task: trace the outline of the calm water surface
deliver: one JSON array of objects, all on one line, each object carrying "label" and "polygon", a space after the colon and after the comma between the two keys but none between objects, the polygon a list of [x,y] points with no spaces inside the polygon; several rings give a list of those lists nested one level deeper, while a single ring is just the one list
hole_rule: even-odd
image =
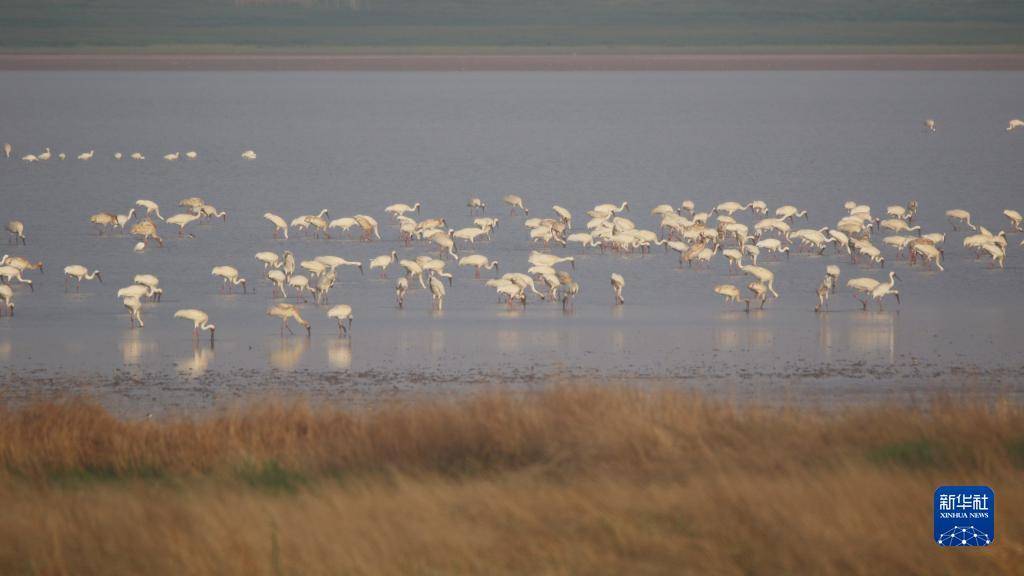
[{"label": "calm water surface", "polygon": [[[454,229],[471,225],[466,198],[479,195],[502,221],[493,241],[471,247],[501,262],[502,271],[525,271],[531,246],[520,217],[510,217],[499,199],[510,192],[524,196],[532,215],[546,216],[555,202],[572,210],[580,228],[593,204],[628,200],[638,226],[656,229],[650,207],[692,199],[703,210],[725,200],[794,204],[809,210],[808,228],[834,224],[851,198],[884,213],[885,205],[917,199],[925,231],[950,231],[943,211],[964,206],[991,230],[1007,228],[1003,208],[1024,209],[1020,179],[1024,134],[1004,132],[1007,119],[1023,114],[1024,74],[1014,73],[911,72],[643,73],[2,73],[0,77],[0,140],[14,143],[16,156],[50,147],[71,156],[95,148],[93,161],[0,162],[0,219],[18,218],[28,225],[28,247],[5,246],[3,251],[45,261],[46,273],[31,272],[37,291],[18,290],[16,316],[0,320],[0,358],[12,384],[39,378],[104,378],[157,401],[267,380],[289,381],[292,388],[359,383],[369,388],[480,380],[528,381],[556,374],[768,382],[809,381],[820,387],[892,390],[969,377],[1017,390],[1024,316],[1019,235],[1012,235],[1006,270],[992,270],[962,249],[962,231],[947,237],[945,273],[934,273],[886,258],[902,277],[903,304],[868,312],[841,290],[828,314],[814,314],[815,291],[827,263],[840,263],[845,278],[884,273],[830,254],[761,262],[776,271],[780,300],[749,316],[723,304],[710,289],[725,280],[743,286],[745,278],[729,278],[721,257],[707,270],[679,269],[674,253],[620,256],[560,247],[555,252],[577,256],[576,277],[583,289],[572,316],[546,302],[511,312],[466,269],[458,270],[443,313],[432,312],[428,292],[411,292],[404,311],[393,306],[393,280],[344,268],[330,302],[352,304],[356,317],[352,342],[341,340],[322,307],[302,306],[314,337],[280,338],[276,321],[263,315],[272,297],[253,252],[291,249],[300,261],[328,253],[364,261],[394,249],[409,258],[429,251],[423,246],[404,247],[382,209],[391,202],[423,202],[422,217],[444,216]],[[229,214],[228,221],[189,226],[197,238],[177,239],[172,227],[163,227],[168,246],[136,255],[130,236],[97,236],[87,217],[96,211],[127,212],[138,197],[156,200],[169,217],[179,199],[197,194]],[[370,213],[384,223],[383,241],[317,240],[294,231],[291,241],[275,241],[262,214],[269,210],[290,218],[326,208],[332,217]],[[145,329],[133,331],[114,292],[138,273],[157,273],[165,289],[164,300],[144,309]],[[180,307],[204,308],[218,326],[216,346],[193,347],[190,325],[171,316]],[[236,265],[257,289],[254,295],[221,295],[209,269],[218,264]],[[65,294],[61,269],[72,262],[101,269],[105,284],[85,283],[80,294]],[[625,276],[627,305],[614,308],[607,276],[614,271]],[[165,162],[163,153],[198,149],[198,161]],[[138,150],[149,158],[143,162],[111,159]],[[938,119],[938,133],[923,132],[925,117]],[[260,155],[253,163],[238,158],[249,147]]]}]

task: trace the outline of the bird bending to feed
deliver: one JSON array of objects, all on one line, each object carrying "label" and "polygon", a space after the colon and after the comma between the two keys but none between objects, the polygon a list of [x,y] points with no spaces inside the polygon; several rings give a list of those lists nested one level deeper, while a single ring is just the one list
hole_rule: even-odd
[{"label": "bird bending to feed", "polygon": [[624,279],[619,273],[612,273],[610,277],[610,282],[614,292],[615,302],[618,305],[624,304],[624,299],[622,295],[622,291],[625,283]]},{"label": "bird bending to feed", "polygon": [[139,327],[144,327],[144,323],[141,317],[141,310],[142,306],[140,298],[137,296],[128,296],[124,298],[123,305],[129,312],[129,316],[132,329],[134,329],[137,322]]},{"label": "bird bending to feed", "polygon": [[479,209],[481,212],[485,212],[486,208],[486,204],[479,198],[473,196],[466,205],[470,208],[470,214],[473,214],[475,210]]},{"label": "bird bending to feed", "polygon": [[1024,128],[1024,121],[1018,118],[1014,118],[1009,121],[1006,131],[1012,131],[1019,128]]},{"label": "bird bending to feed", "polygon": [[529,214],[529,210],[524,206],[524,201],[520,196],[513,194],[509,194],[503,197],[503,201],[511,207],[510,213],[514,215],[517,208],[523,211],[527,215]]},{"label": "bird bending to feed", "polygon": [[289,320],[293,319],[307,330],[307,336],[311,335],[311,327],[309,323],[303,319],[294,305],[285,303],[279,303],[267,309],[266,314],[269,316],[281,319],[281,336],[286,328],[290,333],[294,334],[289,324]]},{"label": "bird bending to feed", "polygon": [[965,224],[972,230],[977,230],[977,228],[971,221],[971,215],[968,211],[961,209],[954,209],[946,211],[946,215],[954,230],[957,230],[957,221]]},{"label": "bird bending to feed", "polygon": [[82,280],[91,280],[95,279],[102,283],[102,279],[99,270],[94,270],[90,273],[85,266],[74,264],[65,267],[63,271],[65,275],[65,293],[68,289],[68,283],[71,278],[75,278],[77,282],[76,287],[76,292],[79,291]]},{"label": "bird bending to feed", "polygon": [[78,161],[79,160],[86,161],[91,160],[94,155],[94,150],[90,150],[87,152],[82,153],[77,156]]},{"label": "bird bending to feed", "polygon": [[263,217],[275,225],[274,234],[274,238],[277,239],[280,231],[283,235],[284,239],[288,239],[288,223],[281,217],[273,213],[266,212]]},{"label": "bird bending to feed", "polygon": [[196,159],[198,156],[198,152],[194,150],[190,150],[185,153],[186,158],[191,159]]},{"label": "bird bending to feed", "polygon": [[5,229],[9,235],[8,243],[10,243],[13,239],[13,243],[17,244],[20,239],[22,245],[27,245],[26,238],[24,233],[25,227],[21,221],[15,220],[11,220],[6,224]]},{"label": "bird bending to feed", "polygon": [[213,341],[216,328],[214,324],[210,323],[207,313],[197,309],[182,309],[175,312],[174,317],[192,321],[194,325],[193,338],[197,339],[201,330],[208,330],[210,333],[210,340]]},{"label": "bird bending to feed", "polygon": [[179,237],[184,235],[184,230],[187,225],[199,219],[201,217],[197,214],[185,213],[178,213],[166,219],[166,223],[175,225],[179,227]]},{"label": "bird bending to feed", "polygon": [[461,258],[458,263],[458,267],[471,266],[475,268],[475,279],[480,277],[481,268],[489,270],[494,269],[497,274],[499,264],[497,260],[489,261],[487,257],[481,254],[475,254]]},{"label": "bird bending to feed", "polygon": [[4,284],[0,284],[0,298],[3,302],[2,308],[0,308],[0,317],[5,313],[10,316],[13,316],[14,309],[13,290],[10,286]]},{"label": "bird bending to feed", "polygon": [[159,220],[164,221],[164,217],[160,214],[159,205],[153,201],[145,199],[140,199],[135,202],[136,206],[146,209],[146,215],[149,216],[155,214]]},{"label": "bird bending to feed", "polygon": [[145,156],[142,153],[138,152],[132,152],[129,157],[134,160],[145,160]]},{"label": "bird bending to feed", "polygon": [[403,216],[409,212],[414,212],[419,213],[421,205],[418,201],[412,206],[402,203],[398,203],[387,206],[384,210],[385,212],[395,217]]},{"label": "bird bending to feed", "polygon": [[429,286],[432,296],[434,309],[439,310],[437,311],[443,310],[443,306],[446,290],[442,282],[435,276],[431,275],[429,279]]},{"label": "bird bending to feed", "polygon": [[133,281],[136,284],[148,287],[150,291],[148,295],[151,299],[159,302],[162,299],[163,289],[159,287],[160,281],[157,276],[150,274],[139,274],[134,276]]},{"label": "bird bending to feed", "polygon": [[248,160],[255,160],[256,158],[256,153],[252,150],[251,149],[243,152],[241,155],[242,158]]},{"label": "bird bending to feed", "polygon": [[174,153],[166,154],[162,157],[166,160],[171,161],[175,161],[179,159],[180,157],[180,152],[176,152]]},{"label": "bird bending to feed", "polygon": [[352,313],[352,309],[350,305],[339,304],[328,310],[327,314],[328,318],[333,318],[337,320],[339,328],[340,335],[345,336],[349,335],[353,318]]},{"label": "bird bending to feed", "polygon": [[741,299],[739,290],[735,285],[729,284],[715,285],[712,292],[725,297],[725,303],[731,302],[740,303],[742,300],[746,305],[746,311],[749,311],[749,306],[750,302],[749,299]]},{"label": "bird bending to feed", "polygon": [[931,132],[935,132],[936,130],[936,123],[934,119],[928,119],[925,120],[924,124],[927,131]]},{"label": "bird bending to feed", "polygon": [[231,266],[222,265],[213,267],[211,274],[220,277],[223,281],[221,291],[223,292],[226,286],[229,294],[233,286],[241,284],[243,288],[243,293],[247,293],[246,279],[241,277],[238,270]]},{"label": "bird bending to feed", "polygon": [[390,254],[381,255],[374,258],[370,261],[369,266],[370,270],[378,268],[380,269],[380,278],[387,278],[386,273],[387,269],[397,258],[397,252],[393,250]]},{"label": "bird bending to feed", "polygon": [[395,286],[396,301],[399,308],[404,308],[404,299],[409,287],[408,280],[406,277],[401,277],[397,279]]},{"label": "bird bending to feed", "polygon": [[10,265],[0,265],[0,280],[9,285],[12,280],[21,283],[29,285],[30,290],[34,292],[33,282],[31,280],[23,278],[21,269]]}]

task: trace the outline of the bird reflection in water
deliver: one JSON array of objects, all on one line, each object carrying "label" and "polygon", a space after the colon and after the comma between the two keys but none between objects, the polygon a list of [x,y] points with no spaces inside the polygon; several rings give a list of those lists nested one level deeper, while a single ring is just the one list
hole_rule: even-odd
[{"label": "bird reflection in water", "polygon": [[748,321],[763,319],[768,312],[758,309],[752,309],[748,312],[741,309],[727,309],[719,312],[717,316],[718,323],[713,330],[713,342],[715,347],[723,349],[756,350],[770,349],[774,344],[775,329],[752,324]]},{"label": "bird reflection in water", "polygon": [[347,369],[351,367],[352,359],[352,349],[351,340],[346,338],[337,338],[333,339],[329,339],[327,343],[327,356],[330,367],[337,369]]},{"label": "bird reflection in water", "polygon": [[208,346],[203,345],[195,342],[192,349],[192,354],[181,358],[177,363],[179,370],[190,372],[192,375],[197,376],[203,374],[207,369],[209,365],[214,358],[214,343],[210,342]]},{"label": "bird reflection in water", "polygon": [[898,311],[862,311],[858,310],[855,314],[839,317],[832,314],[822,314],[819,319],[819,346],[826,359],[832,359],[835,352],[848,352],[856,360],[873,359],[884,359],[892,363],[895,358],[895,342],[896,338],[895,321],[898,316]]},{"label": "bird reflection in water", "polygon": [[498,350],[504,353],[518,353],[520,350],[520,336],[521,334],[519,330],[497,330],[494,333]]},{"label": "bird reflection in water", "polygon": [[301,337],[295,338],[274,339],[268,344],[269,354],[269,362],[272,367],[280,369],[290,369],[294,367],[299,363],[309,347],[309,338]]},{"label": "bird reflection in water", "polygon": [[149,340],[145,340],[141,330],[125,330],[123,335],[119,342],[119,349],[122,355],[122,362],[127,365],[136,364],[144,357],[158,353],[159,346],[155,341]]},{"label": "bird reflection in water", "polygon": [[0,342],[0,360],[9,361],[11,356],[12,349],[12,345],[10,340],[6,339]]},{"label": "bird reflection in water", "polygon": [[887,358],[889,362],[893,362],[895,357],[895,320],[898,315],[898,311],[867,311],[856,315],[850,327],[849,340],[848,344],[851,351],[864,356],[875,356]]}]

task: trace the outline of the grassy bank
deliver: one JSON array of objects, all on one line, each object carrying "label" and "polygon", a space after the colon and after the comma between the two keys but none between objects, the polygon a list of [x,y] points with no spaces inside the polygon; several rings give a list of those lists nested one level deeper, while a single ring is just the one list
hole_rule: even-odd
[{"label": "grassy bank", "polygon": [[1024,46],[1019,32],[1024,19],[1024,4],[1005,0],[978,0],[958,3],[945,0],[893,0],[869,2],[854,0],[687,0],[668,2],[657,0],[561,0],[504,2],[471,0],[181,0],[172,3],[153,0],[6,0],[0,14],[0,50],[123,51],[150,50],[193,51],[199,47],[217,47],[225,51],[376,52],[419,53],[440,51],[462,53],[492,52],[515,53],[538,51],[619,53],[623,50],[658,52],[888,51],[985,52]]},{"label": "grassy bank", "polygon": [[[968,405],[943,400],[917,408],[877,406],[830,411],[805,408],[738,406],[689,394],[602,388],[561,388],[529,395],[489,394],[470,399],[358,411],[272,403],[191,419],[123,422],[92,404],[74,402],[0,408],[0,573],[249,573],[551,573],[880,574],[1015,573],[1024,561],[1024,483],[1024,407],[1007,403]],[[997,494],[997,541],[987,550],[941,550],[931,540],[932,493],[939,484],[990,484]]]}]

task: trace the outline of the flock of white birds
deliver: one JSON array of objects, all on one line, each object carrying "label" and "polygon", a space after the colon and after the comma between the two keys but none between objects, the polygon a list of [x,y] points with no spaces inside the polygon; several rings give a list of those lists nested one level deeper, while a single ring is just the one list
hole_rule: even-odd
[{"label": "flock of white birds", "polygon": [[[624,214],[630,210],[628,202],[599,204],[586,212],[588,219],[583,229],[574,228],[572,212],[555,204],[547,217],[531,217],[523,197],[510,194],[502,199],[514,215],[522,212],[530,240],[548,249],[552,244],[618,254],[649,251],[653,245],[678,253],[679,266],[708,266],[720,253],[730,269],[751,277],[745,292],[732,283],[714,285],[713,292],[749,311],[752,302],[763,308],[770,298],[778,298],[774,272],[758,264],[758,259],[789,257],[794,252],[824,255],[829,248],[857,263],[884,268],[884,253],[942,272],[946,232],[926,232],[916,221],[918,202],[886,206],[884,216],[874,214],[871,206],[848,200],[843,206],[847,214],[831,227],[797,228],[796,222],[807,217],[807,211],[792,205],[777,206],[771,213],[765,201],[723,202],[707,211],[698,211],[692,200],[655,206],[649,213],[659,220],[656,229],[643,229]],[[368,266],[383,278],[394,265],[403,270],[394,287],[397,306],[404,307],[409,289],[429,290],[434,308],[440,311],[455,276],[445,269],[451,259],[461,268],[472,268],[478,280],[483,270],[494,270],[495,277],[484,282],[509,306],[525,306],[529,297],[560,304],[570,311],[581,288],[566,266],[575,271],[575,257],[531,250],[526,271],[500,274],[498,261],[479,253],[459,254],[491,241],[500,219],[486,215],[486,203],[475,197],[467,203],[474,225],[453,230],[442,217],[417,220],[422,204],[393,204],[384,208],[407,248],[417,243],[431,247],[430,253],[402,259],[395,250],[371,259]],[[311,296],[316,306],[327,306],[340,267],[356,267],[363,273],[363,263],[328,254],[297,262],[292,252],[260,251],[253,256],[262,266],[261,277],[273,286],[274,297],[282,300],[267,309],[266,315],[279,319],[282,336],[293,320],[311,334],[311,325],[300,313],[299,303]],[[197,196],[179,201],[180,213],[164,218],[156,201],[141,199],[124,214],[101,212],[88,217],[98,233],[126,232],[136,238],[135,251],[147,251],[153,243],[163,247],[158,224],[176,226],[179,237],[193,221],[227,219],[227,214]],[[290,232],[329,239],[336,230],[346,234],[358,228],[360,242],[382,239],[379,221],[364,213],[332,220],[326,209],[289,219],[267,212],[273,238],[287,242]],[[945,211],[951,230],[970,230],[961,242],[979,258],[989,256],[992,267],[1004,268],[1008,243],[1006,230],[995,233],[972,222],[971,212],[958,208]],[[26,273],[43,270],[43,262],[6,254],[0,261],[0,315],[14,316],[15,286],[34,287]],[[159,301],[163,293],[158,276],[143,273],[117,292],[129,314],[130,327],[143,327],[143,300]],[[881,311],[885,297],[900,299],[899,276],[893,270],[879,277],[850,278],[845,285],[866,309],[873,300]],[[815,312],[824,312],[839,286],[840,266],[828,264],[817,290]],[[248,293],[248,282],[235,265],[223,264],[210,270],[223,291],[231,292],[237,287]],[[100,271],[78,264],[64,266],[65,290],[78,289],[83,281],[102,280]],[[180,309],[174,316],[192,322],[194,339],[206,330],[212,341],[216,328],[204,310]],[[325,316],[337,322],[340,335],[349,336],[354,312],[348,304],[328,306]],[[28,246],[27,226],[17,219],[7,222],[8,242]],[[625,277],[615,272],[609,276],[615,305],[624,305]],[[1004,209],[1011,233],[1024,232],[1024,218],[1018,210]],[[48,147],[41,153],[22,156],[27,162],[44,162],[54,157]],[[1024,122],[1014,118],[1006,130],[1024,128]],[[747,225],[736,218],[748,211],[753,221]],[[76,157],[86,162],[95,155],[92,149]],[[241,158],[254,161],[256,153],[247,149]],[[166,161],[177,161],[182,153],[165,154]],[[925,129],[936,131],[936,122],[926,119]],[[4,156],[11,158],[12,146],[4,143]],[[128,157],[144,161],[145,156],[135,151]],[[198,158],[196,151],[187,151],[185,159]],[[885,233],[878,246],[872,236]]]}]

